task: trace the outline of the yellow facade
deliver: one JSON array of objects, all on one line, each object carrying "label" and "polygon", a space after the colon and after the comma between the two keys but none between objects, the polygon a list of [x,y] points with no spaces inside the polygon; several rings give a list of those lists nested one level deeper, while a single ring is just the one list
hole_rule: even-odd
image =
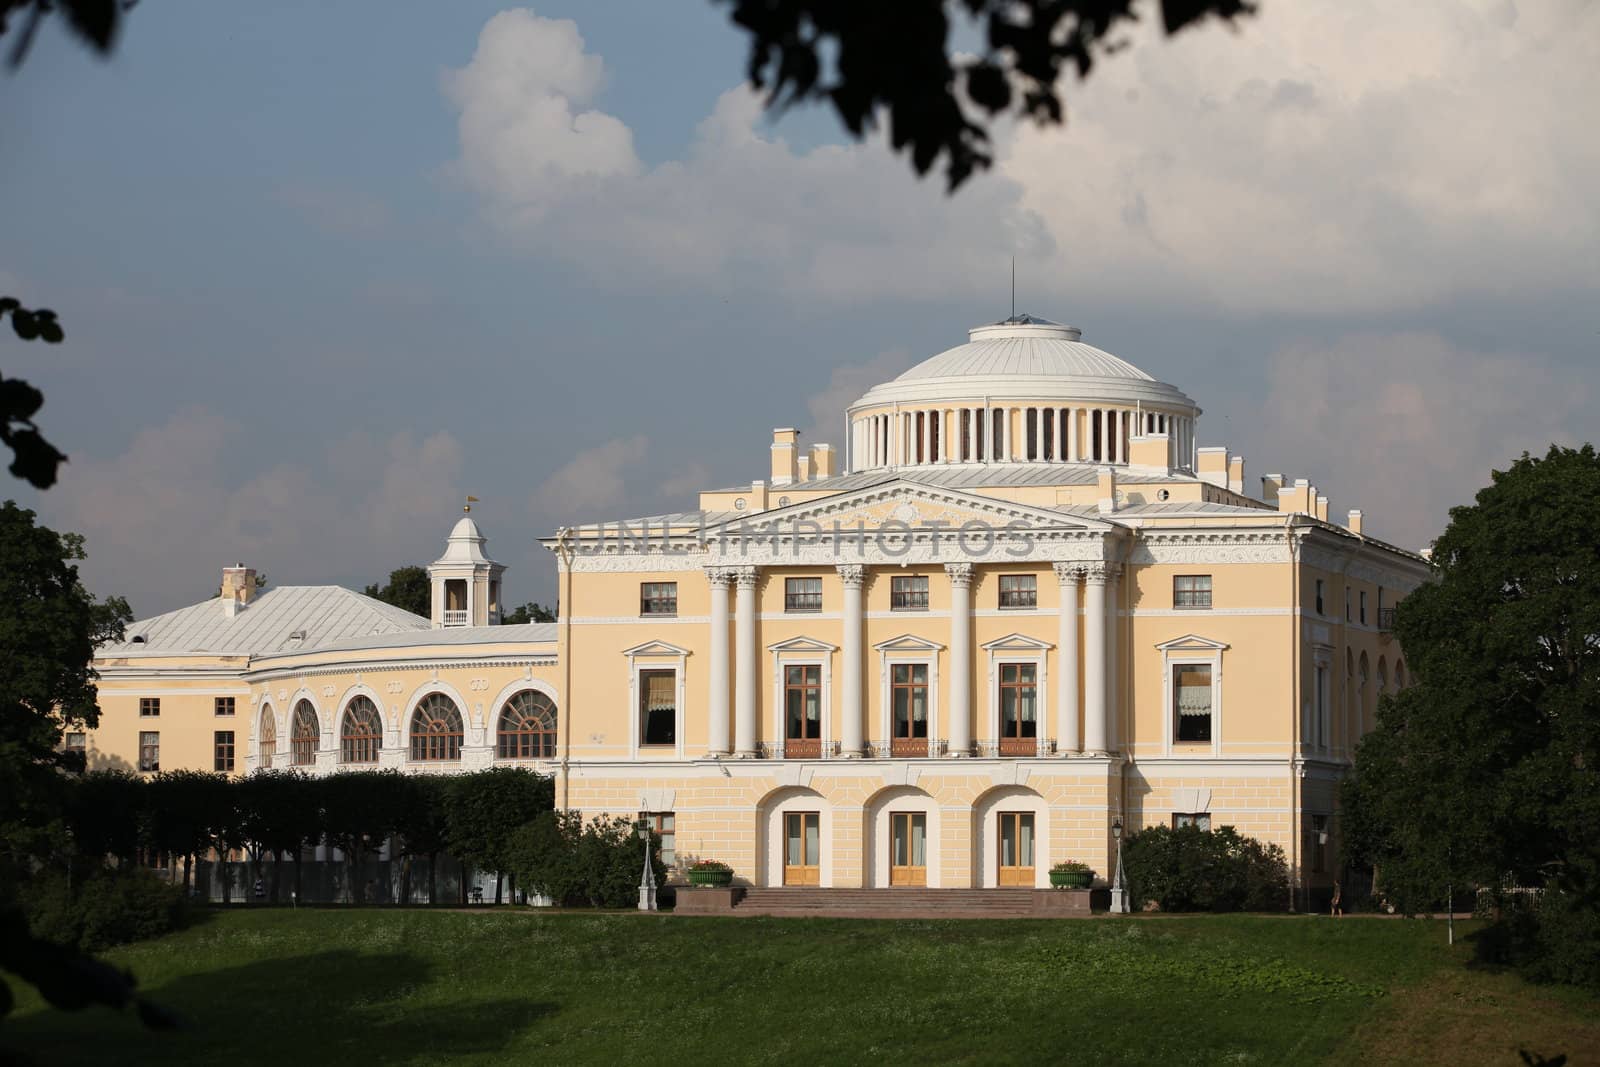
[{"label": "yellow facade", "polygon": [[[128,643],[102,650],[101,726],[88,741],[92,764],[140,766],[140,734],[160,730],[160,767],[218,768],[215,733],[233,730],[236,774],[270,763],[324,773],[354,765],[451,772],[512,760],[556,776],[558,804],[593,814],[671,813],[677,862],[720,858],[752,885],[882,886],[912,878],[932,887],[1047,884],[1050,865],[1072,858],[1111,874],[1113,820],[1132,829],[1182,819],[1229,826],[1283,846],[1301,886],[1330,885],[1337,848],[1337,787],[1382,695],[1410,681],[1387,624],[1395,604],[1428,575],[1426,560],[1327,519],[1328,501],[1306,482],[1265,476],[1259,500],[1245,491],[1242,458],[1193,444],[1199,409],[1184,395],[1081,341],[1076,330],[1024,318],[973,331],[973,340],[872,391],[851,409],[845,454],[803,446],[794,430],[777,430],[760,482],[702,493],[696,509],[672,516],[570,527],[543,541],[558,560],[560,619],[546,626],[497,627],[500,571],[471,519],[459,523],[434,571],[433,617],[404,616],[343,591],[340,634],[296,629],[295,606],[310,586],[233,596],[133,625]],[[507,709],[549,708],[555,735],[502,742]],[[381,714],[382,738],[367,749],[347,742],[345,719],[359,697]],[[241,631],[251,616],[278,620],[250,644]],[[141,702],[157,696],[160,716],[141,715]],[[234,715],[216,714],[220,696],[233,698]]]}]

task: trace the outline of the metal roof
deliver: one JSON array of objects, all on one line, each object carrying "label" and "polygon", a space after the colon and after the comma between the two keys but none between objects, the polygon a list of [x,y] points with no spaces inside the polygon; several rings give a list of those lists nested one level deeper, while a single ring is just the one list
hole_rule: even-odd
[{"label": "metal roof", "polygon": [[124,641],[100,647],[99,656],[200,653],[248,655],[307,650],[359,638],[431,630],[431,621],[396,607],[337,586],[283,586],[270,589],[230,616],[225,614],[221,596],[128,625]]},{"label": "metal roof", "polygon": [[367,636],[308,649],[285,650],[277,655],[291,655],[306,651],[322,652],[394,649],[440,645],[461,646],[483,644],[554,644],[557,640],[557,623],[530,623],[474,627],[452,627]]}]

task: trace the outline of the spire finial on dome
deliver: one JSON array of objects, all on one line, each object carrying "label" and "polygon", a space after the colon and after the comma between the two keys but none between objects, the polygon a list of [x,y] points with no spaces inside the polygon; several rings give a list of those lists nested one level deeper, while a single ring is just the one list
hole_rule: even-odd
[{"label": "spire finial on dome", "polygon": [[466,496],[466,502],[463,508],[464,513],[470,514],[471,510],[471,505],[480,499],[470,494]]}]

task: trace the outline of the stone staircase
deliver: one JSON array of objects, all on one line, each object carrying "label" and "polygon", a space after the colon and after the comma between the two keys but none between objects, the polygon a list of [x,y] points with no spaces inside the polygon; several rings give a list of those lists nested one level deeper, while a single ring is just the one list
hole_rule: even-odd
[{"label": "stone staircase", "polygon": [[948,889],[903,887],[866,889],[814,888],[745,888],[732,914],[794,917],[915,919],[1038,918],[1034,891],[1027,889]]}]

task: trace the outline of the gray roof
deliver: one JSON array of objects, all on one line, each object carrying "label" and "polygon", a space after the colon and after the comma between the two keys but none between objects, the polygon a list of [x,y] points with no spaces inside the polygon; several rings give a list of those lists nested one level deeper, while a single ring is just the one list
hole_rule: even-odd
[{"label": "gray roof", "polygon": [[337,586],[283,586],[267,590],[231,617],[225,614],[221,597],[129,624],[123,642],[100,647],[99,656],[198,653],[252,655],[305,650],[375,636],[431,630],[431,621],[396,607]]},{"label": "gray roof", "polygon": [[1156,502],[1120,507],[1114,515],[1119,517],[1182,516],[1202,515],[1207,516],[1242,516],[1259,517],[1265,514],[1278,515],[1277,510],[1264,505],[1253,507],[1209,501],[1174,501],[1170,502]]},{"label": "gray roof", "polygon": [[[424,647],[437,645],[512,644],[554,644],[557,639],[557,625],[552,622],[474,627],[453,627],[377,635],[319,646],[311,651],[354,651]],[[283,651],[280,655],[300,654],[304,649]]]},{"label": "gray roof", "polygon": [[[1096,483],[1101,465],[1086,463],[1013,463],[916,466],[876,469],[851,473],[789,485],[769,487],[769,494],[783,495],[789,491],[852,491],[891,481],[903,481],[953,489],[988,488],[994,487],[1087,485]],[[1117,467],[1117,476],[1120,484],[1187,483],[1195,480],[1193,475],[1144,473]],[[737,486],[713,491],[718,492],[749,491],[749,486]]]}]

